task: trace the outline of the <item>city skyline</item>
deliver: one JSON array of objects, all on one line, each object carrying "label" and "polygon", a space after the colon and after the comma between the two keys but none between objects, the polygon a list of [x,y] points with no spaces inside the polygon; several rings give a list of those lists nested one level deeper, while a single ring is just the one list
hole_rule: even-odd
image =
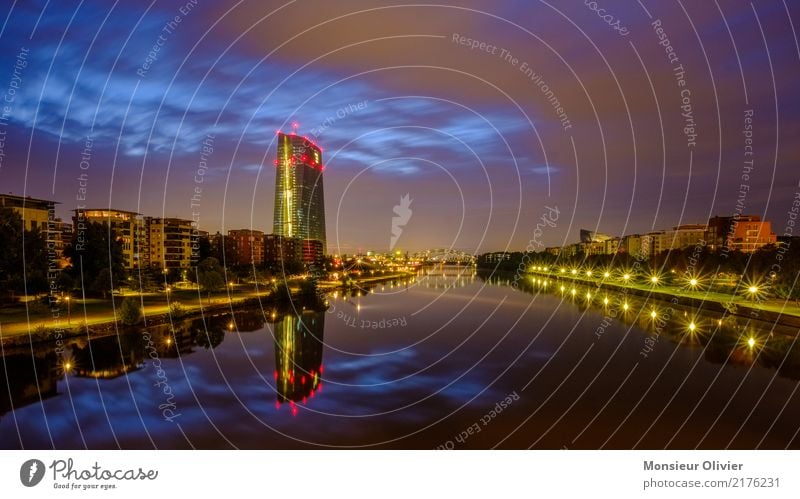
[{"label": "city skyline", "polygon": [[[304,8],[274,4],[272,31],[251,22],[267,15],[246,5],[229,16],[217,6],[199,5],[187,10],[184,2],[160,2],[138,26],[143,7],[86,3],[78,13],[82,26],[68,23],[75,12],[65,5],[15,5],[15,22],[4,25],[4,36],[20,42],[0,55],[0,66],[12,69],[13,100],[2,116],[1,191],[60,201],[58,212],[64,219],[83,196],[87,204],[188,219],[197,211],[202,231],[248,228],[268,231],[273,217],[271,160],[277,148],[275,130],[289,131],[292,125],[326,148],[329,252],[389,248],[392,209],[407,192],[414,200],[414,214],[397,243],[402,248],[454,247],[479,252],[526,247],[545,208],[557,206],[564,216],[541,235],[544,247],[567,244],[581,227],[614,234],[641,233],[734,212],[738,207],[772,221],[780,236],[798,185],[792,174],[800,155],[792,138],[797,128],[796,46],[764,46],[772,36],[790,36],[795,7],[779,4],[740,5],[724,16],[713,6],[654,5],[633,9],[609,0],[607,9],[620,12],[629,35],[610,28],[581,3],[558,10],[546,5],[503,7],[484,15],[478,2],[421,7],[433,15],[420,17],[393,3],[377,8],[357,1],[344,8],[313,1]],[[204,179],[201,206],[191,207],[198,171]],[[693,41],[673,34],[694,32],[706,43],[697,51]],[[689,104],[683,102],[681,81],[690,92]],[[565,57],[581,62],[578,70],[565,63]],[[300,29],[317,18],[318,30]]]}]

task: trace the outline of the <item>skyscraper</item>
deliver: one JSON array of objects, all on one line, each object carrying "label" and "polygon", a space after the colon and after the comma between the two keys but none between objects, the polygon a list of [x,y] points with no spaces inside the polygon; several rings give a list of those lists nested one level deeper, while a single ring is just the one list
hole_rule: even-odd
[{"label": "skyscraper", "polygon": [[309,263],[317,261],[326,253],[326,237],[324,204],[322,150],[308,138],[294,134],[285,134],[279,132],[276,165],[275,205],[274,216],[274,234],[295,239],[301,244],[303,261]]}]

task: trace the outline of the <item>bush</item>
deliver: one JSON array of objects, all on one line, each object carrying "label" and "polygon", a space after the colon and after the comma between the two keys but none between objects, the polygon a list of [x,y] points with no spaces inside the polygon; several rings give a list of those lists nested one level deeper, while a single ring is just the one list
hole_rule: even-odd
[{"label": "bush", "polygon": [[30,332],[31,337],[33,341],[44,341],[48,339],[50,334],[50,330],[43,324],[37,324]]},{"label": "bush", "polygon": [[128,297],[123,300],[120,309],[120,319],[123,324],[128,325],[136,325],[141,321],[142,313],[140,301],[138,298]]},{"label": "bush", "polygon": [[299,295],[305,298],[311,298],[317,296],[318,288],[317,283],[313,280],[307,279],[300,282],[300,290]]},{"label": "bush", "polygon": [[171,303],[170,308],[170,316],[174,319],[183,318],[187,313],[186,307],[181,306],[183,305],[179,302],[176,301]]}]

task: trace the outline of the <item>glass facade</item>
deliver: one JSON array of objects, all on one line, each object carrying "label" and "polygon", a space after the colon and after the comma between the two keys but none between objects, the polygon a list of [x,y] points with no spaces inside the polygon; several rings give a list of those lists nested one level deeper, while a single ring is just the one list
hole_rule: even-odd
[{"label": "glass facade", "polygon": [[279,133],[276,166],[276,175],[274,221],[273,234],[305,241],[315,241],[314,246],[321,249],[320,257],[326,253],[326,237],[324,203],[322,152],[318,146],[305,137],[293,134]]}]

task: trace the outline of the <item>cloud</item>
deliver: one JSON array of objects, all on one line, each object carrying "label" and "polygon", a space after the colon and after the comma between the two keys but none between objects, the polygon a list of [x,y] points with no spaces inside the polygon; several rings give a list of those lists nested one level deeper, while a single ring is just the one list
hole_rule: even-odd
[{"label": "cloud", "polygon": [[538,166],[534,166],[525,168],[525,171],[536,175],[552,175],[556,174],[562,170],[558,167],[553,165],[548,166],[546,165],[542,165]]}]

